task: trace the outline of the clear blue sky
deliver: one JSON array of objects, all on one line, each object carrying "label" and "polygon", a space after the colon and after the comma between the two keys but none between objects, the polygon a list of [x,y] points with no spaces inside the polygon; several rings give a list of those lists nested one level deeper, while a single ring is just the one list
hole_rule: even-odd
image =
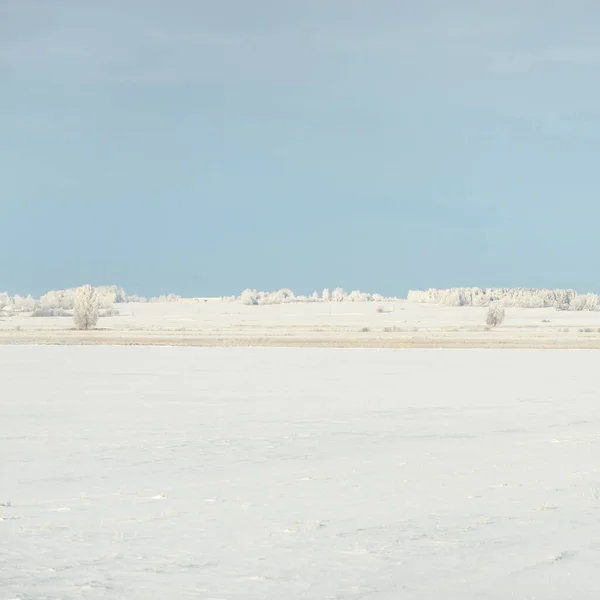
[{"label": "clear blue sky", "polygon": [[596,0],[418,0],[89,0],[0,0],[0,290],[32,294],[85,283],[114,283],[140,294],[218,295],[236,293],[247,287],[270,289],[289,287],[302,294],[327,286],[403,295],[409,288],[471,285],[573,287],[581,291],[600,291],[600,3]]}]

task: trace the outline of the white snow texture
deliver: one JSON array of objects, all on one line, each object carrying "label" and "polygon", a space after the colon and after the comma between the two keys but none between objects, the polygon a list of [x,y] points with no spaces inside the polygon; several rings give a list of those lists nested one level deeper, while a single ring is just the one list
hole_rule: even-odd
[{"label": "white snow texture", "polygon": [[20,347],[0,347],[0,454],[2,461],[0,496],[0,597],[25,599],[156,600],[193,598],[231,600],[411,599],[498,600],[529,598],[590,600],[600,597],[598,522],[600,511],[599,445],[597,391],[600,387],[597,351],[364,350],[84,347]]}]

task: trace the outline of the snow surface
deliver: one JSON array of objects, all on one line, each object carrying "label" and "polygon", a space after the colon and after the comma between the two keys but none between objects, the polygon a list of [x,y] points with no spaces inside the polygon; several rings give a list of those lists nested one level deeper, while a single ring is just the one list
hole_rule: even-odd
[{"label": "snow surface", "polygon": [[68,317],[34,317],[24,314],[0,317],[0,343],[26,343],[165,344],[217,346],[238,345],[388,347],[414,346],[479,347],[537,347],[600,348],[600,312],[569,312],[553,309],[507,308],[504,323],[490,332],[485,324],[487,307],[448,307],[418,304],[405,301],[387,302],[296,303],[262,306],[247,306],[237,302],[214,300],[205,302],[141,303],[116,304],[119,316],[100,318],[97,331],[87,332],[72,331],[74,322]]},{"label": "snow surface", "polygon": [[375,350],[246,348],[76,347],[0,346],[0,598],[43,599],[275,599],[549,599],[600,598],[600,541],[599,406],[600,372],[597,351]]}]

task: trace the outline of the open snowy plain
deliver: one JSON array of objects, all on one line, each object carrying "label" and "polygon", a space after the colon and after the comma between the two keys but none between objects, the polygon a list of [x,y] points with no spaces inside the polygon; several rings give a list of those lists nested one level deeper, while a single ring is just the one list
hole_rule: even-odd
[{"label": "open snowy plain", "polygon": [[[596,351],[367,349],[0,346],[0,599],[116,600],[215,599],[223,600],[430,599],[596,599],[600,597],[600,454],[599,355]],[[365,322],[361,315],[346,320],[353,329]],[[379,313],[367,321],[403,318]],[[250,306],[243,320],[251,321]]]},{"label": "open snowy plain", "polygon": [[600,348],[600,312],[592,311],[572,312],[553,309],[507,308],[505,323],[491,331],[485,325],[486,307],[453,307],[418,304],[402,300],[390,302],[344,302],[296,303],[256,306],[248,306],[241,303],[209,299],[167,303],[139,303],[117,304],[118,316],[101,318],[95,331],[88,332],[74,331],[71,317],[31,317],[29,313],[16,313],[11,316],[0,316],[0,344],[139,344],[217,346],[390,347],[486,347],[539,348]]}]

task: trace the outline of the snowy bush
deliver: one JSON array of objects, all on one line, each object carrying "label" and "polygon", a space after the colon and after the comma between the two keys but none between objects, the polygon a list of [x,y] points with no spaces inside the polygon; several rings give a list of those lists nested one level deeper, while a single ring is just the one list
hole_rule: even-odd
[{"label": "snowy bush", "polygon": [[286,288],[272,293],[266,294],[261,294],[261,304],[277,304],[293,302],[295,299],[294,293],[290,290]]},{"label": "snowy bush", "polygon": [[72,317],[72,313],[68,311],[61,309],[50,309],[38,308],[32,312],[30,316],[35,318],[40,317]]},{"label": "snowy bush", "polygon": [[99,303],[98,297],[95,289],[89,285],[85,285],[78,289],[75,296],[73,311],[73,317],[76,328],[80,330],[88,330],[94,327],[98,321],[99,313],[98,307]]},{"label": "snowy bush", "polygon": [[596,311],[600,309],[599,304],[600,304],[598,294],[581,294],[583,295],[578,295],[572,299],[569,306],[569,310],[578,311]]},{"label": "snowy bush", "polygon": [[100,286],[95,288],[98,298],[99,306],[103,308],[110,308],[115,304],[128,302],[132,301],[123,289],[116,286]]},{"label": "snowy bush", "polygon": [[241,302],[246,305],[258,305],[258,292],[255,290],[247,289],[242,292],[240,298]]},{"label": "snowy bush", "polygon": [[505,312],[501,305],[497,303],[494,303],[489,306],[486,317],[486,324],[491,327],[495,327],[501,324],[504,320]]},{"label": "snowy bush", "polygon": [[345,296],[344,291],[342,288],[335,288],[331,294],[330,300],[333,302],[341,302],[343,301]]},{"label": "snowy bush", "polygon": [[181,297],[175,294],[169,294],[167,295],[163,295],[156,297],[152,297],[150,300],[151,303],[173,303],[181,301]]},{"label": "snowy bush", "polygon": [[368,302],[372,301],[372,295],[367,293],[361,292],[357,290],[352,292],[344,297],[344,301],[357,302]]}]

